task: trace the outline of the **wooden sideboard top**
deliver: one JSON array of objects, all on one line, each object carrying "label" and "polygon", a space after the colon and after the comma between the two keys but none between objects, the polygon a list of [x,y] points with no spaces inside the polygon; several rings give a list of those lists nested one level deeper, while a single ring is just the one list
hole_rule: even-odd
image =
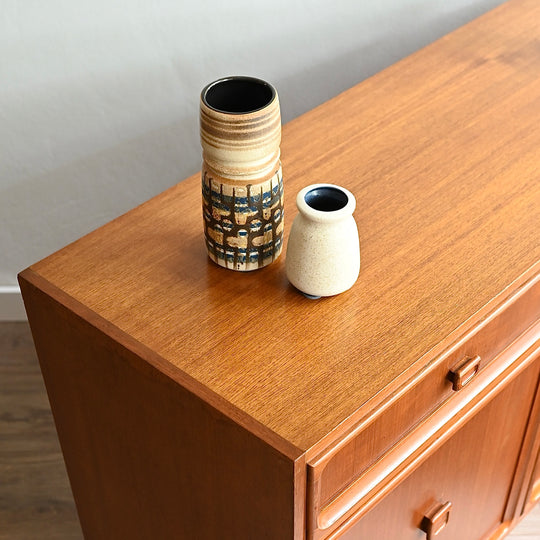
[{"label": "wooden sideboard top", "polygon": [[285,252],[275,264],[253,273],[238,273],[219,268],[206,257],[202,227],[200,181],[197,174],[38,263],[21,274],[130,347],[134,347],[154,365],[244,423],[248,422],[285,452],[300,455],[353,415],[368,410],[371,404],[397,387],[398,381],[427,365],[446,338],[474,325],[483,307],[510,294],[525,277],[538,274],[540,253],[540,4],[537,0],[514,0],[496,9],[284,126],[281,146],[286,195],[286,235],[296,214],[295,195],[306,184],[321,182],[342,184],[357,196],[356,218],[360,232],[362,265],[359,279],[353,289],[339,296],[315,301],[306,299],[289,286],[284,271]]}]

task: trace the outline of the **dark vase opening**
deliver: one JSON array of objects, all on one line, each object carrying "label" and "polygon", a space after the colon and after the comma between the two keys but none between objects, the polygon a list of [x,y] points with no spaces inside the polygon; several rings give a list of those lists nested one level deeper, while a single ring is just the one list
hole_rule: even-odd
[{"label": "dark vase opening", "polygon": [[326,212],[331,212],[340,210],[348,204],[349,200],[348,196],[338,188],[326,186],[324,187],[317,187],[307,192],[304,198],[307,205],[316,210]]},{"label": "dark vase opening", "polygon": [[209,107],[219,112],[238,114],[244,114],[254,112],[263,108],[270,104],[275,96],[275,90],[270,84],[260,79],[248,77],[230,77],[215,81],[204,88],[201,95],[204,103]]}]

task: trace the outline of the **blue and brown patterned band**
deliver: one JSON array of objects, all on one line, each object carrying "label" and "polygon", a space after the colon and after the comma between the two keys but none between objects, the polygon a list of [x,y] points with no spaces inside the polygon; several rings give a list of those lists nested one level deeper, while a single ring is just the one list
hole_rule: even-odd
[{"label": "blue and brown patterned band", "polygon": [[248,271],[263,267],[274,261],[281,254],[284,227],[283,188],[281,165],[274,175],[264,182],[242,186],[228,184],[222,179],[218,181],[210,177],[209,173],[203,168],[202,179],[203,213],[205,237],[209,257],[220,266],[241,271]]}]

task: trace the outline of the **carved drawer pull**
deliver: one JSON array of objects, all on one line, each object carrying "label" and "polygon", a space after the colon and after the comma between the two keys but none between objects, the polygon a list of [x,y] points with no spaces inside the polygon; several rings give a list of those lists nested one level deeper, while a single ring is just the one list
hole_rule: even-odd
[{"label": "carved drawer pull", "polygon": [[452,383],[452,387],[454,391],[458,391],[470,382],[479,370],[481,357],[477,355],[473,357],[465,357],[460,364],[449,371],[447,377]]},{"label": "carved drawer pull", "polygon": [[426,540],[433,540],[446,526],[449,520],[452,503],[450,501],[440,505],[422,519],[420,529],[426,533]]}]

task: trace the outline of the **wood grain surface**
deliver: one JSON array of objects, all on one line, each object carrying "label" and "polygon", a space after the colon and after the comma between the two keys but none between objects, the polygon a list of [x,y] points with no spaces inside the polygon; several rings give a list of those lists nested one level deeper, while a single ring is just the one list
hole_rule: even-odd
[{"label": "wood grain surface", "polygon": [[[479,378],[493,385],[492,362],[507,366],[515,361],[516,347],[511,347],[500,357],[501,353],[521,335],[520,352],[540,338],[540,326],[535,333],[532,328],[523,335],[519,322],[527,327],[538,319],[540,302],[540,280],[528,289],[519,291],[517,300],[503,306],[488,319],[484,319],[471,335],[464,336],[463,341],[450,348],[447,356],[421,373],[418,382],[409,386],[399,395],[394,394],[391,400],[387,400],[376,412],[357,424],[354,429],[318,457],[310,460],[309,465],[313,470],[309,477],[311,482],[320,482],[318,500],[329,501],[339,491],[387,452],[400,444],[404,433],[409,433],[429,416],[431,422],[446,401],[445,408],[454,407],[454,412],[450,414],[447,430],[454,428],[452,415],[463,407],[464,396],[469,390],[465,387],[456,392],[448,378],[452,368],[462,363],[471,351],[480,358],[480,367],[471,380],[470,386],[475,394],[479,386]],[[490,372],[486,378],[483,374],[486,370]],[[383,475],[388,476],[388,468]]]},{"label": "wood grain surface", "polygon": [[398,377],[414,372],[433,360],[430,351],[454,331],[475,324],[475,314],[494,298],[506,295],[522,274],[535,274],[540,255],[540,53],[538,24],[540,5],[536,0],[512,0],[283,127],[282,156],[286,195],[286,232],[295,214],[294,199],[299,188],[314,182],[335,182],[353,191],[359,204],[355,216],[360,230],[362,266],[358,283],[346,294],[314,302],[306,299],[288,285],[284,271],[284,256],[270,267],[245,275],[218,268],[206,256],[202,230],[200,179],[192,177],[32,267],[25,279],[39,276],[97,315],[107,325],[124,333],[205,388],[300,451],[307,450],[373,399],[393,390]]}]

